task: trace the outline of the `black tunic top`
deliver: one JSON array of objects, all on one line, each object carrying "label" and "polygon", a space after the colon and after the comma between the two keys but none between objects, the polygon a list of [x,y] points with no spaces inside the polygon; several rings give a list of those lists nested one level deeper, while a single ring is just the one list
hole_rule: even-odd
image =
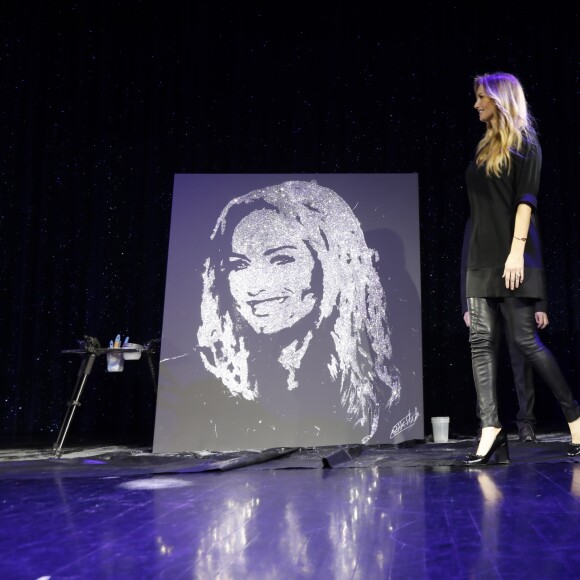
[{"label": "black tunic top", "polygon": [[[537,205],[542,157],[540,145],[525,143],[519,153],[512,153],[510,172],[504,170],[499,177],[486,175],[484,166],[478,168],[473,160],[465,173],[471,213],[471,233],[467,260],[466,297],[511,297],[545,299],[546,291],[537,209]],[[522,202],[532,207],[532,216],[524,253],[524,282],[513,291],[505,287],[505,281],[502,277],[506,260],[510,252],[513,237],[516,209]]]},{"label": "black tunic top", "polygon": [[[471,219],[468,218],[465,225],[461,257],[460,278],[460,295],[461,313],[463,314],[468,311],[468,306],[466,294],[466,285],[468,252],[471,235]],[[535,312],[548,312],[547,297],[535,299]]]}]

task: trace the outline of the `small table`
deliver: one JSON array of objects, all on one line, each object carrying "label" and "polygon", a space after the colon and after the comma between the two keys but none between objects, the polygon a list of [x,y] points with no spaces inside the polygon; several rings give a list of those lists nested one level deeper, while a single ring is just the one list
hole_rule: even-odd
[{"label": "small table", "polygon": [[76,349],[62,350],[62,354],[77,354],[82,355],[81,363],[71,401],[68,402],[68,408],[61,426],[57,440],[53,446],[52,451],[53,457],[60,458],[62,454],[62,447],[70,426],[75,410],[80,404],[80,398],[88,377],[92,369],[95,360],[98,356],[109,353],[123,353],[140,352],[146,356],[151,373],[152,378],[155,390],[157,387],[157,382],[155,370],[152,359],[152,355],[157,353],[157,346],[160,340],[152,340],[145,344],[143,349],[121,348],[105,348],[101,347],[99,342],[96,338],[85,336],[81,343],[85,347]]}]

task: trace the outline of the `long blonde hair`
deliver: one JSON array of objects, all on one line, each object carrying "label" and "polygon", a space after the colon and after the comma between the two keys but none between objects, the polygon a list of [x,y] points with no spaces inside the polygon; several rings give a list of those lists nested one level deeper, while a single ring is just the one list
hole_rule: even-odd
[{"label": "long blonde hair", "polygon": [[521,83],[516,77],[508,73],[498,72],[474,77],[474,88],[475,94],[481,88],[494,103],[496,107],[496,114],[492,122],[488,122],[485,133],[477,146],[475,160],[478,167],[484,166],[487,175],[499,176],[503,170],[510,171],[511,165],[511,154],[521,151],[524,140],[534,147],[537,143],[537,136],[534,119],[530,112]]}]

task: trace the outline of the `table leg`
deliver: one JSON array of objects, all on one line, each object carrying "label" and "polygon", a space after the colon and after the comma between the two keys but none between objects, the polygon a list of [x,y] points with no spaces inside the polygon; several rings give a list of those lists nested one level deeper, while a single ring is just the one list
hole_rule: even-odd
[{"label": "table leg", "polygon": [[83,357],[73,393],[72,399],[68,404],[68,408],[57,439],[53,447],[53,457],[59,458],[62,454],[62,447],[76,409],[80,404],[80,399],[84,386],[92,368],[97,355],[94,353],[88,353]]}]

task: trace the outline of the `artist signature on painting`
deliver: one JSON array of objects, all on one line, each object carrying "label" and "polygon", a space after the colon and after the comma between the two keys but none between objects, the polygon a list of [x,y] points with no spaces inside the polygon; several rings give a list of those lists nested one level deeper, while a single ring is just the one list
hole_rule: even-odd
[{"label": "artist signature on painting", "polygon": [[393,439],[402,432],[407,429],[411,428],[416,422],[420,414],[416,406],[413,413],[409,410],[408,414],[396,424],[392,427],[390,438]]}]

